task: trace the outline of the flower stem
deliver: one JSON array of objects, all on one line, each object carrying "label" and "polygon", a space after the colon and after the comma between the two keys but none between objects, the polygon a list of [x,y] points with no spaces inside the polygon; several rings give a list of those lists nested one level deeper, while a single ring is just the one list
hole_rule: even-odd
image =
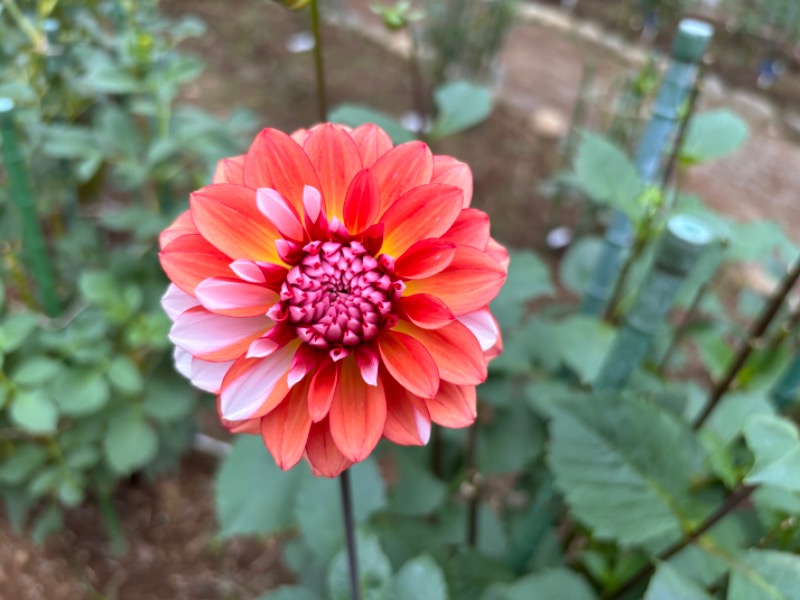
[{"label": "flower stem", "polygon": [[321,122],[327,121],[328,108],[327,105],[326,88],[322,44],[319,7],[318,0],[311,0],[310,5],[311,25],[315,43],[314,46],[314,56],[316,76],[318,108]]},{"label": "flower stem", "polygon": [[765,334],[794,286],[800,278],[800,257],[784,278],[779,287],[765,307],[759,317],[753,324],[746,340],[741,344],[723,376],[714,387],[704,409],[693,424],[695,430],[699,429],[706,421],[722,398],[734,382],[739,372],[744,366],[754,349],[761,345]]},{"label": "flower stem", "polygon": [[477,471],[476,465],[477,439],[477,431],[478,423],[476,422],[468,431],[465,453],[467,476],[467,482],[469,485],[469,491],[467,515],[467,543],[469,547],[474,548],[477,546],[478,538],[478,527],[480,496],[480,477]]},{"label": "flower stem", "polygon": [[352,600],[360,600],[360,592],[358,568],[358,562],[353,515],[353,509],[349,469],[345,470],[339,477],[340,482],[343,517],[344,522],[350,579],[351,595]]},{"label": "flower stem", "polygon": [[[699,538],[753,494],[758,486],[741,485],[727,498],[723,504],[695,529],[688,533],[680,540],[670,546],[657,557],[657,562],[667,561]],[[616,600],[622,597],[644,581],[655,569],[653,561],[642,568],[611,593],[602,596],[602,600]]]}]

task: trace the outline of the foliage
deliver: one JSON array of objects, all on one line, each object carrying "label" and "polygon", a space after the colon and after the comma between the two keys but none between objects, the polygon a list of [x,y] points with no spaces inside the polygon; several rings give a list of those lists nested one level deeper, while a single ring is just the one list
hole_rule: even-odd
[{"label": "foliage", "polygon": [[156,256],[156,235],[171,219],[177,197],[207,180],[216,159],[242,148],[237,133],[250,125],[240,112],[224,123],[195,107],[177,102],[180,86],[196,78],[203,67],[198,59],[175,49],[183,39],[203,32],[203,24],[192,17],[173,22],[158,17],[156,2],[126,3],[106,1],[91,3],[42,3],[38,14],[21,13],[22,22],[9,13],[0,13],[0,96],[9,95],[16,103],[15,121],[21,135],[23,156],[30,170],[22,175],[33,184],[40,224],[48,233],[48,248],[40,249],[55,258],[59,303],[66,308],[54,320],[39,313],[34,283],[26,271],[27,256],[36,249],[18,235],[19,216],[4,189],[0,191],[0,219],[7,244],[2,264],[3,294],[0,335],[0,487],[11,522],[20,529],[33,513],[32,535],[39,541],[63,524],[63,511],[93,496],[106,503],[117,482],[139,471],[151,475],[173,466],[192,439],[197,399],[173,371],[166,334],[170,324],[158,302],[166,286]]}]

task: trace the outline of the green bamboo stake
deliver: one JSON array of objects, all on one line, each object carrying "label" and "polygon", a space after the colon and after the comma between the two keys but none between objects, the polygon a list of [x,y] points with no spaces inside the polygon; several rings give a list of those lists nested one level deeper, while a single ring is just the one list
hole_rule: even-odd
[{"label": "green bamboo stake", "polygon": [[[709,44],[714,30],[709,24],[697,20],[685,19],[680,24],[672,49],[672,63],[660,86],[651,118],[639,143],[635,163],[644,186],[652,185],[657,181],[665,148],[678,127],[679,111],[695,80],[699,63]],[[612,295],[627,253],[634,239],[633,225],[624,213],[615,210],[604,237],[605,243],[584,296],[581,309],[583,314],[602,315]]]},{"label": "green bamboo stake", "polygon": [[644,358],[655,334],[668,313],[677,292],[685,277],[697,262],[702,252],[713,238],[703,225],[690,217],[677,216],[670,219],[659,246],[653,266],[632,309],[626,314],[621,328],[594,385],[596,391],[623,389],[631,375]]},{"label": "green bamboo stake", "polygon": [[11,201],[20,213],[22,222],[23,247],[38,285],[42,304],[47,314],[52,317],[57,316],[60,311],[56,288],[56,280],[36,210],[35,202],[29,182],[28,173],[20,148],[19,139],[15,121],[13,100],[6,98],[0,98],[0,138],[2,138],[2,153],[7,173]]}]

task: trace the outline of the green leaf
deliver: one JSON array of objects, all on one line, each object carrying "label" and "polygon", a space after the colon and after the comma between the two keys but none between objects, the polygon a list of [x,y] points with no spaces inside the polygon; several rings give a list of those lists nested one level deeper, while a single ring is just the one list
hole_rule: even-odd
[{"label": "green leaf", "polygon": [[511,250],[508,276],[502,289],[491,305],[493,312],[501,326],[505,329],[510,329],[516,327],[524,315],[525,303],[540,297],[551,296],[555,293],[551,282],[548,266],[533,252],[525,250]]},{"label": "green leaf", "polygon": [[448,600],[447,588],[443,572],[434,560],[429,555],[423,555],[407,562],[396,575],[392,589],[392,600],[417,600],[421,599],[430,600]]},{"label": "green leaf", "polygon": [[392,513],[403,515],[422,515],[431,513],[440,506],[446,495],[446,484],[432,475],[425,463],[430,460],[428,452],[409,447],[396,449],[393,455],[394,459],[394,466],[397,472],[396,479],[389,491],[389,501],[388,506]]},{"label": "green leaf", "polygon": [[732,153],[740,148],[748,137],[748,127],[745,121],[728,109],[721,109],[695,114],[691,119],[687,132],[686,138],[680,152],[681,161],[691,164],[695,164],[722,157]]},{"label": "green leaf", "polygon": [[709,418],[705,427],[716,434],[722,444],[729,445],[743,433],[744,426],[753,418],[760,415],[769,417],[775,414],[775,409],[767,396],[767,391],[744,391],[742,392],[732,392],[725,395]]},{"label": "green leaf", "polygon": [[33,473],[47,462],[48,454],[47,450],[42,446],[31,443],[23,443],[16,447],[15,451],[6,459],[0,467],[0,481],[9,485],[18,485],[29,478]]},{"label": "green leaf", "polygon": [[99,462],[101,455],[100,451],[95,447],[90,445],[81,445],[66,453],[65,457],[65,461],[68,467],[75,470],[84,470],[93,466]]},{"label": "green leaf", "polygon": [[233,444],[232,452],[224,459],[215,481],[215,500],[217,517],[223,537],[274,533],[288,528],[296,523],[293,513],[299,484],[309,479],[308,471],[299,467],[283,473],[276,465],[259,436],[238,436]]},{"label": "green leaf", "polygon": [[[342,527],[331,527],[330,523],[340,523],[342,512],[339,485],[339,481],[323,478],[309,478],[302,483],[298,491],[295,506],[297,519],[304,542],[321,560],[327,562],[344,545],[344,532]],[[354,503],[354,517],[357,523],[363,523],[375,512],[386,506],[385,486],[374,460],[368,459],[351,467],[352,496]]]},{"label": "green leaf", "polygon": [[440,86],[434,93],[434,98],[438,111],[437,117],[427,137],[432,140],[440,139],[467,129],[482,122],[490,115],[493,105],[491,88],[466,81],[454,81]]},{"label": "green leaf", "polygon": [[[360,596],[364,600],[389,600],[392,583],[392,568],[376,537],[367,534],[359,533],[356,540],[357,546]],[[328,588],[331,600],[351,600],[351,595],[347,552],[344,548],[334,558],[331,564],[328,576]]]},{"label": "green leaf", "polygon": [[38,434],[45,434],[55,432],[58,421],[58,408],[40,388],[34,390],[20,390],[16,393],[12,402],[10,413],[12,421],[21,428],[31,433]]},{"label": "green leaf", "polygon": [[748,551],[743,558],[743,562],[748,569],[736,569],[732,571],[727,600],[796,600],[798,591],[800,587],[800,556],[769,550],[753,550]]},{"label": "green leaf", "polygon": [[594,536],[602,540],[614,540],[624,545],[643,545],[669,542],[680,536],[685,519],[684,508],[687,504],[693,462],[691,452],[696,443],[686,425],[670,413],[638,397],[621,394],[601,394],[586,400],[567,400],[552,408],[551,441],[549,462],[558,486],[563,492],[576,517],[594,529]]},{"label": "green leaf", "polygon": [[82,416],[96,412],[106,405],[110,396],[109,385],[100,372],[84,369],[73,369],[62,372],[52,383],[51,390],[62,413],[71,416]]},{"label": "green leaf", "polygon": [[490,584],[509,582],[513,580],[513,576],[504,563],[470,549],[462,551],[451,558],[445,566],[445,572],[450,595],[453,600],[478,600]]},{"label": "green leaf", "polygon": [[800,435],[796,426],[788,420],[779,417],[759,415],[750,419],[745,426],[745,438],[756,458],[755,464],[745,480],[748,484],[767,484],[793,491],[800,491]]},{"label": "green leaf", "polygon": [[660,563],[647,589],[644,600],[712,600],[710,596],[691,579],[685,576],[677,569],[668,563]]},{"label": "green leaf", "polygon": [[385,113],[366,106],[354,104],[340,104],[329,113],[329,122],[339,123],[353,127],[368,123],[375,124],[386,132],[390,137],[395,145],[415,140],[414,134],[404,128],[400,122]]},{"label": "green leaf", "polygon": [[477,456],[478,470],[483,474],[510,473],[521,469],[541,455],[544,447],[545,433],[541,424],[534,417],[525,403],[520,401],[512,403],[509,407],[495,411],[493,420],[479,429],[478,436],[478,447],[479,451]]},{"label": "green leaf", "polygon": [[294,586],[282,586],[264,595],[258,597],[256,600],[321,600],[319,596],[314,592],[306,588]]},{"label": "green leaf", "polygon": [[64,515],[62,510],[56,505],[51,505],[36,519],[32,527],[31,536],[33,540],[36,544],[42,544],[48,537],[62,528],[64,523]]},{"label": "green leaf", "polygon": [[152,426],[145,421],[140,411],[133,409],[115,413],[110,421],[103,444],[106,460],[112,470],[121,475],[127,475],[143,467],[156,457],[158,449],[158,437]]},{"label": "green leaf", "polygon": [[605,203],[624,212],[634,222],[638,221],[642,210],[637,201],[641,188],[641,181],[635,166],[622,150],[605,137],[591,132],[584,132],[575,156],[574,166],[577,184],[588,196],[598,202]]},{"label": "green leaf", "polygon": [[597,600],[597,596],[582,576],[566,568],[558,568],[533,574],[524,577],[508,587],[505,593],[506,600]]},{"label": "green leaf", "polygon": [[0,352],[9,353],[19,348],[30,336],[37,327],[39,318],[34,313],[22,312],[7,316],[0,326]]},{"label": "green leaf", "polygon": [[128,358],[124,356],[117,356],[112,362],[108,371],[108,378],[114,388],[118,391],[124,394],[134,395],[142,391],[143,387],[143,380],[140,372],[136,365]]},{"label": "green leaf", "polygon": [[581,382],[587,383],[593,381],[599,372],[615,338],[615,329],[599,319],[589,316],[577,315],[566,319],[554,325],[555,347],[551,349],[567,366],[577,374]]},{"label": "green leaf", "polygon": [[17,385],[24,386],[37,386],[46,383],[58,374],[62,368],[62,363],[56,360],[46,357],[40,356],[25,360],[11,373],[11,378]]},{"label": "green leaf", "polygon": [[187,417],[195,407],[194,395],[191,388],[181,382],[181,385],[171,385],[161,380],[152,380],[147,382],[145,398],[142,406],[146,415],[159,422],[172,423]]},{"label": "green leaf", "polygon": [[562,285],[574,294],[582,296],[593,274],[597,264],[597,259],[604,244],[602,238],[595,236],[588,236],[580,239],[570,247],[559,266],[559,275]]}]

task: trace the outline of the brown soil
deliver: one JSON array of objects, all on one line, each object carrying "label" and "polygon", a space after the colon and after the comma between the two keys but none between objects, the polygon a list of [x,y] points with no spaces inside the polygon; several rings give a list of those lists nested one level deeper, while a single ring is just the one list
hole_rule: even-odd
[{"label": "brown soil", "polygon": [[[248,600],[289,579],[278,559],[274,541],[216,542],[212,500],[214,463],[193,455],[185,461],[180,472],[150,485],[140,482],[125,484],[115,496],[131,551],[123,558],[112,557],[98,510],[91,505],[69,513],[66,529],[39,548],[0,521],[0,598],[19,600],[75,600],[102,598],[121,600],[169,599]],[[532,131],[529,119],[543,110],[553,111],[565,122],[569,117],[585,57],[590,53],[600,58],[600,74],[607,86],[621,72],[617,60],[540,27],[526,26],[515,28],[503,58],[506,73],[500,93],[505,102],[483,125],[435,145],[435,151],[460,157],[471,165],[475,176],[475,205],[492,214],[495,236],[510,244],[539,248],[545,231],[547,205],[537,188],[558,164],[555,139]],[[239,105],[252,109],[264,125],[291,130],[317,121],[311,54],[287,52],[285,44],[288,35],[308,29],[304,14],[291,14],[264,0],[230,3],[208,0],[166,0],[161,5],[168,14],[197,14],[207,22],[210,31],[191,47],[205,58],[208,66],[200,80],[186,91],[186,98],[222,114]],[[800,210],[790,191],[800,187],[796,148],[766,132],[757,131],[745,151],[694,173],[690,185],[718,209],[746,218],[780,217],[796,236],[800,233]],[[362,102],[396,115],[408,110],[410,103],[406,66],[399,57],[350,31],[325,27],[330,102]]]}]

